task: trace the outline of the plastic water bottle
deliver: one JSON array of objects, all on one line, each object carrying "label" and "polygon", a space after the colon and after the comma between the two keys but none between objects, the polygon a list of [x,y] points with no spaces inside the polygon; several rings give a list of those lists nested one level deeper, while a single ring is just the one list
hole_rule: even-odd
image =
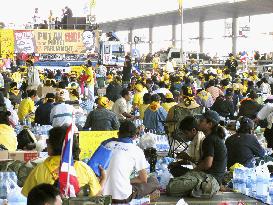
[{"label": "plastic water bottle", "polygon": [[270,174],[268,169],[267,166],[260,166],[255,170],[257,171],[256,186],[256,197],[264,202],[266,202],[268,194],[268,190],[270,178]]},{"label": "plastic water bottle", "polygon": [[21,189],[18,188],[13,190],[8,194],[7,198],[8,200],[8,204],[11,205],[25,205],[27,202],[27,198],[22,195],[21,193]]},{"label": "plastic water bottle", "polygon": [[234,169],[233,176],[233,181],[232,179],[233,185],[233,189],[234,191],[238,191],[239,187],[239,180],[240,176],[241,172],[240,174],[240,170],[241,169],[238,168]]},{"label": "plastic water bottle", "polygon": [[17,185],[18,180],[17,176],[15,172],[9,172],[9,176],[12,181]]},{"label": "plastic water bottle", "polygon": [[7,197],[7,187],[6,182],[7,182],[4,177],[4,173],[1,174],[3,174],[2,179],[0,182],[0,199],[6,199]]},{"label": "plastic water bottle", "polygon": [[236,130],[238,130],[240,126],[240,122],[238,121],[236,121]]}]

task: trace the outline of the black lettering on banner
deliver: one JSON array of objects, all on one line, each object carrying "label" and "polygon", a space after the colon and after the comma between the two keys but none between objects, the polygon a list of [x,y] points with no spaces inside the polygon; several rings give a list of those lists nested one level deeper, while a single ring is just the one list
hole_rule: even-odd
[{"label": "black lettering on banner", "polygon": [[38,32],[38,40],[39,40],[43,37],[43,33],[42,32]]}]

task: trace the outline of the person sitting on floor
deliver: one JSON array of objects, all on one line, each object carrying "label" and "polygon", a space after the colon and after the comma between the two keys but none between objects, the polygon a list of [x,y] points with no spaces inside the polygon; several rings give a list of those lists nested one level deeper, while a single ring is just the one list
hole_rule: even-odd
[{"label": "person sitting on floor", "polygon": [[156,132],[157,133],[163,133],[164,131],[164,123],[166,119],[167,115],[167,113],[164,108],[160,105],[160,97],[158,94],[154,94],[151,98],[152,103],[150,105],[146,110],[144,113],[144,117],[143,124],[147,130],[152,130]]},{"label": "person sitting on floor", "polygon": [[201,146],[205,136],[202,132],[198,131],[198,123],[195,117],[191,116],[187,116],[181,121],[180,126],[179,128],[182,133],[183,137],[183,140],[188,141],[186,142],[190,141],[190,144],[188,149],[187,152],[181,152],[177,154],[177,159],[181,159],[179,161],[171,163],[169,166],[170,172],[174,177],[178,177],[184,174],[186,172],[183,172],[181,165],[187,164],[191,163],[196,165],[201,158]]},{"label": "person sitting on floor", "polygon": [[92,111],[88,114],[86,122],[84,128],[91,128],[92,131],[103,131],[118,130],[119,126],[119,122],[116,114],[113,112],[107,109],[109,104],[109,101],[107,97],[99,97],[97,100],[97,104],[98,104],[97,108]]},{"label": "person sitting on floor", "polygon": [[218,192],[224,176],[226,168],[227,162],[227,152],[226,147],[224,143],[225,133],[223,129],[219,124],[220,122],[220,118],[218,114],[214,111],[208,111],[203,114],[199,124],[199,129],[204,133],[205,137],[202,144],[202,155],[201,159],[193,170],[188,172],[182,176],[171,179],[167,187],[167,194],[174,196],[189,196],[201,198],[210,198]]},{"label": "person sitting on floor", "polygon": [[256,137],[253,133],[254,126],[254,122],[250,119],[245,117],[243,117],[238,121],[240,122],[240,126],[236,133],[236,134],[233,135],[227,138],[225,143],[227,148],[228,157],[227,166],[229,168],[235,164],[235,163],[239,163],[246,167],[253,167],[253,161],[254,157],[262,157],[265,155],[265,151],[261,146],[258,141]]},{"label": "person sitting on floor", "polygon": [[[47,141],[47,148],[49,157],[45,161],[34,168],[28,176],[23,187],[22,194],[27,197],[32,188],[40,184],[45,183],[57,185],[59,179],[59,175],[61,155],[63,144],[67,131],[67,127],[54,127],[49,132],[49,137]],[[82,192],[78,193],[81,195],[86,195],[93,196],[100,195],[101,191],[106,179],[105,172],[101,167],[101,175],[100,182],[93,171],[88,165],[81,161],[79,161],[79,156],[80,152],[78,139],[74,136],[73,141],[72,153],[74,161],[74,166],[76,173],[77,178]]]},{"label": "person sitting on floor", "polygon": [[[132,199],[136,198],[140,198],[145,196],[154,192],[159,188],[159,184],[156,178],[148,177],[146,170],[147,166],[146,160],[143,151],[137,146],[133,142],[137,135],[137,129],[133,122],[126,120],[121,123],[118,134],[118,139],[111,139],[106,142],[105,147],[108,149],[112,150],[112,155],[108,169],[106,170],[107,176],[105,185],[103,189],[103,195],[112,195],[112,202],[116,204],[125,203],[129,203]],[[137,176],[131,179],[130,177],[133,172],[137,173]]]}]

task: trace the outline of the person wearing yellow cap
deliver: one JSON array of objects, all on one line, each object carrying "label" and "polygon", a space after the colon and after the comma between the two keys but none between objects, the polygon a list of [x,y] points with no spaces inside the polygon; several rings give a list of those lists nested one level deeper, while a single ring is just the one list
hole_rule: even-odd
[{"label": "person wearing yellow cap", "polygon": [[160,105],[160,97],[158,94],[154,94],[151,98],[152,103],[149,106],[144,113],[144,117],[143,124],[144,125],[146,129],[154,131],[159,134],[159,133],[163,133],[165,131],[164,127],[164,123],[166,119],[167,115],[167,113],[164,108]]},{"label": "person wearing yellow cap", "polygon": [[177,104],[174,100],[173,95],[172,93],[167,93],[165,96],[165,102],[161,104],[163,105],[160,105],[167,111],[165,112],[169,112],[170,108],[176,105]]},{"label": "person wearing yellow cap", "polygon": [[182,102],[174,106],[169,110],[166,122],[167,122],[168,128],[170,133],[174,132],[179,127],[179,123],[187,116],[194,116],[202,113],[203,109],[203,107],[201,106],[195,101],[193,89],[189,86],[188,87],[184,86],[182,88]]},{"label": "person wearing yellow cap", "polygon": [[9,95],[9,99],[14,107],[18,107],[19,103],[20,104],[22,96],[21,97],[21,93],[20,91],[17,87],[17,83],[15,82],[11,82],[10,85]]},{"label": "person wearing yellow cap", "polygon": [[143,86],[140,84],[136,84],[135,87],[135,95],[134,93],[133,103],[134,107],[139,107],[142,103],[143,105],[143,94],[144,96],[143,91]]},{"label": "person wearing yellow cap", "polygon": [[119,128],[119,122],[116,114],[113,112],[107,109],[109,104],[109,101],[107,97],[100,97],[96,99],[97,104],[97,108],[92,111],[88,114],[87,120],[86,120],[84,128],[87,129],[91,128],[92,131],[103,131],[118,130]]},{"label": "person wearing yellow cap", "polygon": [[95,99],[94,93],[95,79],[95,74],[92,68],[93,67],[86,67],[85,70],[85,72],[88,77],[86,81],[87,89],[87,96],[90,101],[91,106],[89,107],[93,108],[93,106]]}]

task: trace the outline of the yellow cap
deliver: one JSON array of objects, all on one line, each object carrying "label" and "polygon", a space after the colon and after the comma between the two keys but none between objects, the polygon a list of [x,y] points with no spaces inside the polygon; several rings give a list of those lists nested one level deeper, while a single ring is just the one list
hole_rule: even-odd
[{"label": "yellow cap", "polygon": [[109,103],[109,101],[107,97],[99,97],[98,100],[98,104],[103,107],[106,108],[108,107]]},{"label": "yellow cap", "polygon": [[143,90],[143,86],[141,84],[137,84],[136,83],[135,88],[138,92],[142,92]]},{"label": "yellow cap", "polygon": [[168,99],[172,99],[173,98],[173,94],[171,93],[166,93],[166,94],[165,98]]}]

